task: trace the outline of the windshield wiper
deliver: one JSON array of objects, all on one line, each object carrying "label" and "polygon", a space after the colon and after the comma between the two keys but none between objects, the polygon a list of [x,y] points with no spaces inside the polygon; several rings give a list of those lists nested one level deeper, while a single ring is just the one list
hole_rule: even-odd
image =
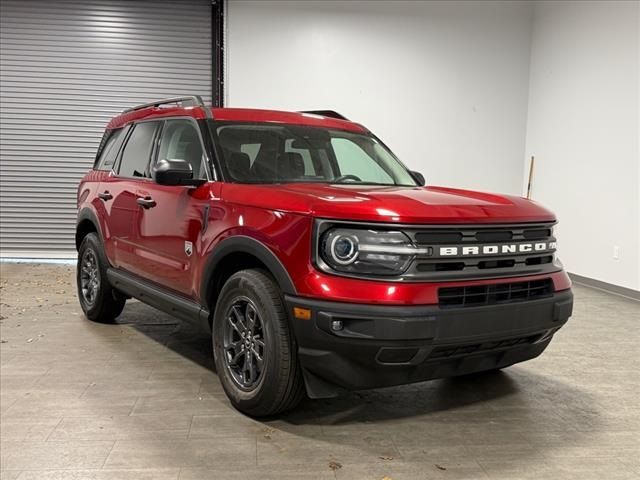
[{"label": "windshield wiper", "polygon": [[339,182],[332,181],[330,182],[326,182],[333,185],[358,185],[381,186],[402,186],[404,185],[389,183],[366,182],[346,181]]}]

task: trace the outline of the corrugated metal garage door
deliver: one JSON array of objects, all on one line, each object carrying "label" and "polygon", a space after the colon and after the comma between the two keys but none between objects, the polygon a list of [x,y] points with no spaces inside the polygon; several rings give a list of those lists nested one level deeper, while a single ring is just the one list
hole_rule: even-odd
[{"label": "corrugated metal garage door", "polygon": [[1,0],[0,55],[0,246],[2,256],[52,257],[74,255],[75,198],[78,181],[91,166],[104,128],[110,117],[130,106],[161,98],[200,93],[208,103],[211,99],[212,52],[211,47],[211,0],[156,1],[96,0],[59,1]]}]

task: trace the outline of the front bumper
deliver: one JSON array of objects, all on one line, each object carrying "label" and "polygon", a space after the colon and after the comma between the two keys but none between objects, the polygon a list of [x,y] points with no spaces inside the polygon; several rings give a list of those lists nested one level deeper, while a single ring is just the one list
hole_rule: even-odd
[{"label": "front bumper", "polygon": [[[535,357],[542,353],[557,330],[565,324],[572,312],[573,296],[570,290],[563,290],[545,298],[520,302],[476,307],[442,308],[434,305],[424,306],[381,306],[322,301],[290,296],[285,298],[291,316],[308,393],[313,398],[333,397],[345,390],[355,390],[397,385],[500,368]],[[310,320],[296,319],[292,313],[294,307],[311,309]]]}]

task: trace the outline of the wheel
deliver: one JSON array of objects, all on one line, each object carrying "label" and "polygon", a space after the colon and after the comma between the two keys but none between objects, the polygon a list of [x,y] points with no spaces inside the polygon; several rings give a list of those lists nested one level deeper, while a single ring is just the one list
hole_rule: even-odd
[{"label": "wheel", "polygon": [[215,311],[212,333],[215,365],[222,385],[233,406],[245,414],[257,417],[272,415],[293,408],[304,395],[304,385],[297,356],[297,348],[289,324],[281,293],[271,276],[261,270],[251,269],[234,273],[223,286]]},{"label": "wheel", "polygon": [[76,275],[78,295],[81,307],[88,319],[99,322],[106,323],[112,322],[123,311],[126,299],[110,286],[106,273],[108,262],[102,248],[100,241],[95,233],[89,233],[84,238],[79,249]]}]

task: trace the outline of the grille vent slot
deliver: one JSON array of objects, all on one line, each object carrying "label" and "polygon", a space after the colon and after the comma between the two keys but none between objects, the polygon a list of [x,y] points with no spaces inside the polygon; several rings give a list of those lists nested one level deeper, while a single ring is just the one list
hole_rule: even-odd
[{"label": "grille vent slot", "polygon": [[544,279],[531,281],[485,285],[458,287],[447,287],[439,289],[439,306],[444,308],[451,307],[467,307],[519,302],[524,301],[547,297],[553,295],[553,285],[551,279]]},{"label": "grille vent slot", "polygon": [[540,240],[545,239],[551,236],[551,229],[534,229],[532,230],[525,230],[523,233],[524,238],[528,240]]},{"label": "grille vent slot", "polygon": [[513,233],[507,229],[503,231],[481,231],[477,232],[475,236],[478,242],[507,242],[513,240]]},{"label": "grille vent slot", "polygon": [[417,243],[422,244],[454,244],[462,242],[463,234],[460,232],[434,231],[436,232],[417,232],[415,235],[415,239]]}]

